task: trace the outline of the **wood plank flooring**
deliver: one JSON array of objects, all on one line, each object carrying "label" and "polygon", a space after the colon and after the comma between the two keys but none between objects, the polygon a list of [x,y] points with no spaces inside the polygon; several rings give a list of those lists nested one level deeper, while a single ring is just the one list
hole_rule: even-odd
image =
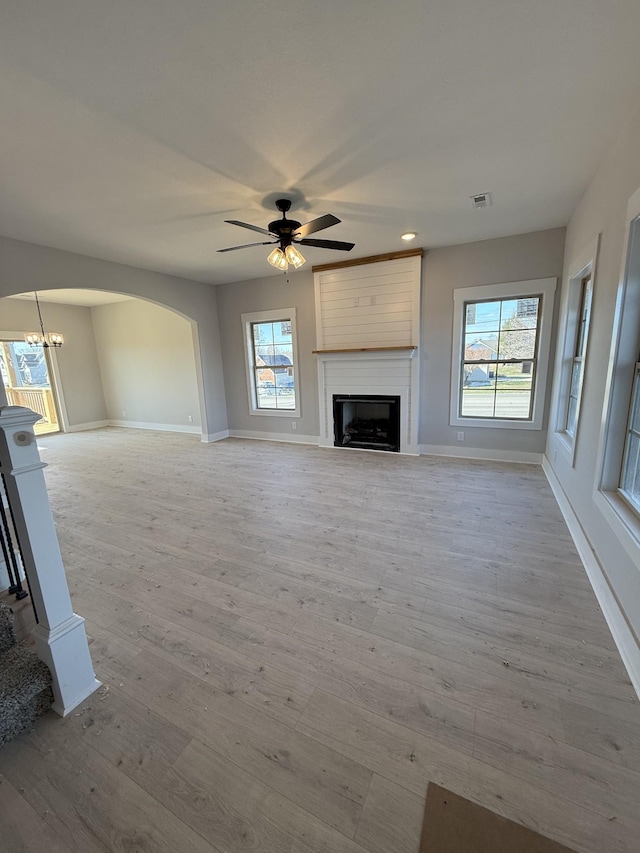
[{"label": "wood plank flooring", "polygon": [[321,449],[236,439],[203,446],[193,436],[107,429],[39,439],[75,610],[85,617],[96,671],[105,686],[65,721],[50,713],[17,742],[0,750],[0,846],[3,851],[195,853],[417,853],[427,783],[431,780],[585,853],[636,853],[640,848],[640,707],[543,474],[538,467]]}]

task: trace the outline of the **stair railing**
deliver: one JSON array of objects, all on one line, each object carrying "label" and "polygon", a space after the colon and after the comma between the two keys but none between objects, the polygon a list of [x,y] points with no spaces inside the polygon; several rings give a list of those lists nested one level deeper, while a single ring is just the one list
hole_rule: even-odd
[{"label": "stair railing", "polygon": [[17,600],[21,600],[27,597],[28,593],[24,588],[22,582],[22,557],[12,518],[10,524],[11,509],[8,501],[4,479],[4,475],[0,475],[0,550],[9,582],[8,592],[15,595]]}]

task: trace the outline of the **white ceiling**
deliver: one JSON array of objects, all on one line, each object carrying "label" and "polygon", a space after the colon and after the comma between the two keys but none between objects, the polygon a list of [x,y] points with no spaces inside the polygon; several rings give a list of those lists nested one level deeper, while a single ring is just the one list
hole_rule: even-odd
[{"label": "white ceiling", "polygon": [[[81,289],[52,289],[38,292],[38,299],[41,304],[45,302],[90,307],[124,301],[130,301],[131,297],[111,292]],[[34,292],[17,295],[9,298],[23,299],[35,302]]]},{"label": "white ceiling", "polygon": [[[230,217],[265,226],[275,215],[265,202],[288,192],[303,200],[296,217],[303,221],[331,211],[344,222],[316,236],[355,241],[354,257],[406,247],[399,234],[409,229],[419,232],[415,244],[431,247],[565,225],[611,139],[640,95],[640,3],[636,0],[326,0],[246,0],[224,3],[207,0],[23,0],[3,5],[0,33],[0,234],[215,283],[271,274],[265,246],[220,256],[216,249],[261,238],[222,221]],[[471,210],[470,194],[492,191],[495,206],[483,211]],[[312,248],[305,253],[312,264],[340,259],[342,254]]]}]

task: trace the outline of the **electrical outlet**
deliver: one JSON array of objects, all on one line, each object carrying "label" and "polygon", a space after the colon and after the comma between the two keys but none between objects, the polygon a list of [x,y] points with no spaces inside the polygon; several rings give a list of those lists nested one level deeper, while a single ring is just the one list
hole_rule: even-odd
[{"label": "electrical outlet", "polygon": [[294,431],[295,430],[297,429],[297,423],[296,421],[292,421],[291,427]]},{"label": "electrical outlet", "polygon": [[123,418],[126,418],[126,411],[124,410],[122,410],[122,414]]},{"label": "electrical outlet", "polygon": [[464,431],[458,431],[457,434],[457,440],[459,441],[463,441],[465,440],[465,436]]},{"label": "electrical outlet", "polygon": [[193,418],[192,415],[188,415],[188,422],[191,423],[193,422]]}]

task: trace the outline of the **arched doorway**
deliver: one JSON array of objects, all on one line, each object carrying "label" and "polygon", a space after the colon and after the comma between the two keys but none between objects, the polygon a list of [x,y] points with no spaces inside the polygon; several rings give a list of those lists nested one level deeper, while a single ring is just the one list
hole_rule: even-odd
[{"label": "arched doorway", "polygon": [[[107,425],[127,426],[204,434],[202,372],[199,368],[200,352],[196,323],[179,312],[152,301],[124,294],[94,289],[71,288],[39,291],[45,329],[63,332],[66,341],[60,350],[49,349],[48,358],[59,407],[59,424],[63,431],[75,431]],[[20,337],[35,324],[34,293],[15,294],[3,300],[3,322],[20,331],[11,334]],[[26,401],[10,399],[11,403],[29,405]]]}]

